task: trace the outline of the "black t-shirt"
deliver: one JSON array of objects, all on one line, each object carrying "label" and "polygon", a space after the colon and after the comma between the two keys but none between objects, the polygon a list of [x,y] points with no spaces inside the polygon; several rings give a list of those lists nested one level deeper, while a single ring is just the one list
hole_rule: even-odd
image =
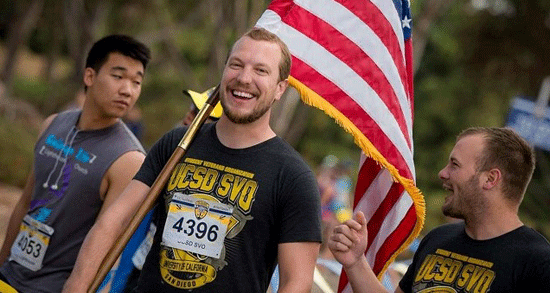
[{"label": "black t-shirt", "polygon": [[[321,242],[319,193],[313,173],[296,151],[277,136],[254,146],[243,149],[231,149],[222,145],[216,137],[215,123],[203,126],[192,145],[174,170],[164,191],[159,197],[156,219],[157,230],[152,248],[146,260],[138,284],[137,292],[178,292],[190,290],[194,292],[266,292],[276,264],[278,244],[292,242]],[[183,194],[232,206],[233,210],[220,258],[208,257],[163,245],[163,230],[191,228],[183,221],[165,228],[168,206],[175,194]],[[135,179],[151,186],[155,179],[178,144],[186,129],[178,128],[168,133],[153,146]],[[198,236],[214,236],[218,235],[202,233]],[[186,241],[185,235],[180,232],[182,242]],[[203,232],[210,226],[203,224]],[[201,217],[199,209],[194,212]]]},{"label": "black t-shirt", "polygon": [[544,237],[529,227],[523,226],[496,238],[481,241],[470,238],[465,231],[464,222],[458,223],[444,225],[433,230],[423,239],[408,270],[398,286],[405,292],[481,292],[550,292],[550,245]]}]

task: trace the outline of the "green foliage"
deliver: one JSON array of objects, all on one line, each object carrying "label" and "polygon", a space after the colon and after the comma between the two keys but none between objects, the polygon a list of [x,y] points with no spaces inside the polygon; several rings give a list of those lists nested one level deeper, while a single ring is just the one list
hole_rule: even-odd
[{"label": "green foliage", "polygon": [[355,144],[351,135],[343,130],[336,122],[322,111],[315,108],[311,108],[307,126],[307,130],[298,144],[295,148],[298,150],[313,169],[320,165],[325,156],[331,154],[343,161],[348,161],[354,164],[352,168],[353,173],[351,177],[356,180],[357,167],[360,156],[360,150]]},{"label": "green foliage", "polygon": [[189,109],[190,101],[184,98],[180,91],[179,96],[165,97],[160,99],[152,100],[142,106],[143,115],[144,133],[142,141],[145,148],[148,149],[165,133],[176,126],[183,119],[184,115]]},{"label": "green foliage", "polygon": [[66,106],[73,98],[79,85],[68,85],[64,82],[57,82],[49,83],[39,78],[16,76],[12,84],[13,96],[19,99],[27,102],[35,106],[39,112],[47,116],[58,111]]},{"label": "green foliage", "polygon": [[19,187],[23,187],[26,181],[27,176],[31,168],[33,156],[32,152],[37,134],[22,124],[14,123],[3,116],[0,116],[0,182],[4,182]]}]

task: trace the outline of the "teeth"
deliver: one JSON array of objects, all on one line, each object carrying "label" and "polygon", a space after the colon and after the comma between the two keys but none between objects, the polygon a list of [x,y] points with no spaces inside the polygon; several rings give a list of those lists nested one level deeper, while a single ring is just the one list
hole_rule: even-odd
[{"label": "teeth", "polygon": [[253,97],[253,95],[249,93],[240,91],[234,91],[231,93],[235,96],[242,97],[240,98],[245,98],[249,99]]}]

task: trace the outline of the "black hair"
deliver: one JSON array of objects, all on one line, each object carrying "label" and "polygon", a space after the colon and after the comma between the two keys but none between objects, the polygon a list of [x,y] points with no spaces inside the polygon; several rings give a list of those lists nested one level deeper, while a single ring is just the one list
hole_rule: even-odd
[{"label": "black hair", "polygon": [[85,68],[91,68],[98,72],[102,66],[107,60],[110,53],[116,52],[134,59],[140,61],[145,69],[151,57],[150,49],[142,43],[129,36],[123,35],[111,35],[103,38],[94,43],[87,56]]}]

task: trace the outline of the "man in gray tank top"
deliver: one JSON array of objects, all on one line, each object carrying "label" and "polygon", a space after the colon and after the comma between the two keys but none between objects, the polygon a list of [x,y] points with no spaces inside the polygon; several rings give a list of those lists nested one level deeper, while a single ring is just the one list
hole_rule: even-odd
[{"label": "man in gray tank top", "polygon": [[150,50],[143,44],[128,36],[114,35],[101,39],[93,45],[88,55],[83,78],[86,98],[81,110],[67,111],[49,116],[43,124],[34,151],[35,160],[21,198],[10,219],[6,238],[0,252],[0,284],[8,285],[20,292],[60,292],[73,267],[84,238],[99,214],[114,202],[138,170],[145,156],[145,150],[121,119],[135,104],[140,94],[146,66],[150,58]]}]

